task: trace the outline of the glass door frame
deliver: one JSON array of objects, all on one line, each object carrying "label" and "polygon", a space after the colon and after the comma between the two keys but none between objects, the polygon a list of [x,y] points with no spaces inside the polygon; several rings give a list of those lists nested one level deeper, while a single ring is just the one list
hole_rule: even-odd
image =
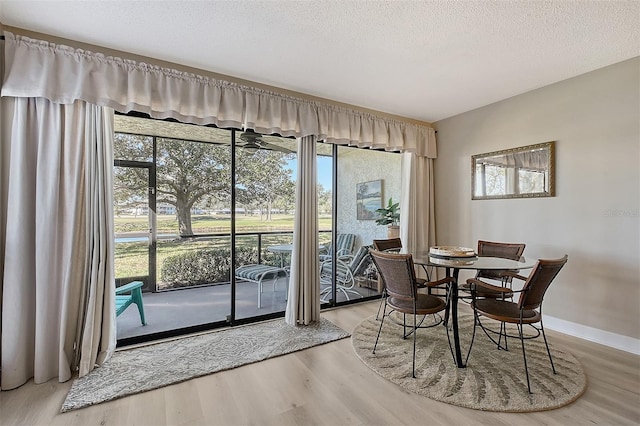
[{"label": "glass door frame", "polygon": [[[229,309],[225,319],[212,321],[181,328],[176,328],[117,340],[117,347],[121,347],[136,344],[198,332],[206,331],[221,327],[239,325],[262,321],[275,318],[284,317],[284,311],[273,312],[245,318],[236,319],[236,275],[232,272],[230,276],[230,292]],[[153,150],[152,161],[124,160],[120,159],[114,160],[113,167],[145,168],[149,171],[148,195],[150,228],[149,233],[150,237],[149,250],[149,268],[143,289],[154,292],[158,292],[157,285],[157,214],[156,210],[157,179],[156,172],[158,136],[139,133],[132,133],[152,138]],[[236,182],[236,153],[238,149],[236,140],[240,130],[236,129],[224,129],[230,133],[231,143],[230,158],[231,166],[231,227],[230,231],[232,271],[236,269],[236,240],[237,236],[236,223]],[[192,143],[206,143],[208,142],[180,139]],[[115,131],[120,134],[128,132]]]},{"label": "glass door frame", "polygon": [[[153,141],[153,155],[154,161],[149,162],[130,160],[114,160],[114,167],[119,167],[147,169],[148,173],[147,196],[148,209],[149,233],[148,273],[143,289],[147,289],[154,292],[157,291],[156,276],[156,250],[157,246],[156,205],[156,165],[155,167],[156,142],[154,136]],[[118,283],[116,278],[116,284]]]},{"label": "glass door frame", "polygon": [[[336,144],[332,144],[332,210],[331,251],[336,254],[337,244],[337,237],[340,232],[338,220],[340,207],[339,202],[340,195],[338,185],[338,179],[340,164],[339,150],[344,148],[355,149],[363,149],[361,148],[353,147]],[[332,262],[331,267],[332,286],[330,291],[331,297],[327,302],[321,303],[321,309],[331,308],[377,300],[381,299],[382,294],[371,294],[358,298],[338,301],[338,292],[336,274],[337,276],[337,262]],[[398,155],[395,153],[389,152],[388,154]],[[385,151],[383,150],[375,150],[378,151]]]}]

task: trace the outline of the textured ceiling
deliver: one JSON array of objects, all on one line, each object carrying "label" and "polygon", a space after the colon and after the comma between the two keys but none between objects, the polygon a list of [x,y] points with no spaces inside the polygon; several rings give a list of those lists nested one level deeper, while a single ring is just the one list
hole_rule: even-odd
[{"label": "textured ceiling", "polygon": [[0,20],[3,24],[152,57],[423,121],[432,122],[574,76],[640,55],[640,2],[636,1],[319,1],[117,1],[21,1],[0,1]]}]

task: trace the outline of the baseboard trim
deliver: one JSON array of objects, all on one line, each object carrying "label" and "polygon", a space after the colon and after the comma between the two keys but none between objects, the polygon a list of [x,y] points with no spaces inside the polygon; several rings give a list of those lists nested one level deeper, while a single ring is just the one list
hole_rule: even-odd
[{"label": "baseboard trim", "polygon": [[598,329],[546,315],[544,317],[544,324],[546,328],[586,340],[601,344],[628,352],[638,355],[640,355],[640,339],[638,339]]}]

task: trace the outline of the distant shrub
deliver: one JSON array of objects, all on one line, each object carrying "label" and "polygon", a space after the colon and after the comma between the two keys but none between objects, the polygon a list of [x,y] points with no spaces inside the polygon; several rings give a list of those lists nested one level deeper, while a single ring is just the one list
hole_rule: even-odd
[{"label": "distant shrub", "polygon": [[[225,283],[230,281],[231,265],[231,248],[211,248],[203,250],[195,250],[168,257],[164,261],[161,268],[161,274],[162,288],[175,288],[203,284]],[[257,248],[238,247],[236,251],[236,258],[239,265],[257,263]]]}]

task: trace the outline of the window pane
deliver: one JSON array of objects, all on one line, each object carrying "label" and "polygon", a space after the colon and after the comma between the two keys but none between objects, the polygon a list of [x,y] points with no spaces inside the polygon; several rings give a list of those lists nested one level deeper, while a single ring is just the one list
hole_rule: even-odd
[{"label": "window pane", "polygon": [[[241,272],[236,274],[236,318],[240,319],[284,311],[286,307],[287,293],[289,281],[288,272],[290,268],[295,208],[295,181],[297,166],[297,142],[292,139],[258,134],[250,131],[236,133],[236,213],[236,268],[241,268]],[[251,271],[270,271],[261,277],[252,275]]]},{"label": "window pane", "polygon": [[149,177],[147,168],[114,167],[114,214],[115,240],[115,257],[114,266],[116,281],[124,283],[140,279],[146,280],[149,274],[149,253],[150,237],[149,230],[150,226],[149,215],[148,185]]},{"label": "window pane", "polygon": [[375,271],[369,256],[361,256],[367,251],[361,247],[372,245],[374,239],[384,239],[399,232],[397,226],[392,228],[387,225],[379,225],[375,220],[379,217],[376,210],[387,205],[390,198],[395,203],[399,203],[401,195],[401,158],[400,154],[371,150],[346,147],[338,147],[338,163],[337,202],[335,209],[337,221],[337,229],[335,261],[337,266],[336,282],[336,302],[352,301],[379,294],[380,289]]},{"label": "window pane", "polygon": [[148,136],[123,133],[115,133],[114,138],[114,160],[128,160],[148,162],[153,161],[153,138]]}]

